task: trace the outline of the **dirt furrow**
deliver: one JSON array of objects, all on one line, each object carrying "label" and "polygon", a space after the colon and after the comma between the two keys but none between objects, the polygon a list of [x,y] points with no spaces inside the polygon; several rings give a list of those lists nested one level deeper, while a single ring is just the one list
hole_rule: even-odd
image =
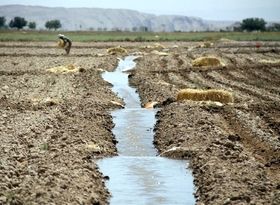
[{"label": "dirt furrow", "polygon": [[[157,116],[158,120],[155,130],[155,145],[163,156],[189,159],[195,180],[197,204],[280,204],[279,177],[279,107],[280,96],[278,92],[279,77],[277,65],[259,63],[260,59],[276,60],[278,55],[273,49],[243,49],[241,53],[237,43],[233,48],[229,48],[226,53],[216,47],[214,48],[189,50],[190,54],[186,55],[183,50],[177,51],[175,58],[182,60],[179,66],[172,55],[156,58],[149,55],[140,60],[136,69],[130,79],[137,88],[143,102],[149,102],[151,98],[155,101],[161,101],[170,97],[175,98],[178,91],[183,88],[196,88],[201,89],[216,88],[231,91],[235,97],[235,104],[218,106],[208,102],[194,102],[188,101],[180,103],[172,101],[160,105],[161,109]],[[192,67],[190,56],[197,57],[213,55],[226,61],[226,66],[222,68],[207,67],[203,68]],[[161,88],[155,86],[155,82],[163,82]],[[172,86],[174,89],[165,89]],[[276,69],[270,70],[275,65]]]},{"label": "dirt furrow", "polygon": [[[96,158],[116,154],[115,140],[111,130],[113,126],[109,111],[117,107],[116,102],[122,102],[110,91],[110,85],[102,80],[100,74],[102,70],[112,71],[116,65],[118,55],[113,56],[107,55],[106,48],[120,45],[128,50],[128,54],[136,52],[143,57],[138,59],[136,69],[130,72],[129,78],[132,85],[136,87],[143,105],[155,100],[161,109],[157,116],[154,142],[162,156],[189,159],[194,178],[196,200],[198,205],[209,204],[280,204],[279,157],[280,121],[279,66],[276,61],[279,57],[279,46],[274,42],[263,42],[260,49],[255,48],[255,42],[214,43],[210,48],[198,48],[205,42],[161,42],[163,49],[155,48],[163,53],[152,52],[154,44],[149,42],[141,43],[122,42],[90,43],[74,43],[70,56],[64,56],[63,50],[57,50],[53,42],[24,43],[20,42],[1,42],[0,69],[0,137],[0,204],[108,204],[109,194],[105,187],[104,180],[95,163]],[[231,91],[235,97],[235,104],[225,105],[207,102],[175,102],[177,92],[183,88],[196,88],[201,89],[216,88]],[[210,55],[218,57],[227,63],[225,67],[193,67],[192,62],[195,58]],[[66,65],[77,67],[77,72],[67,73],[49,73],[46,69]]]},{"label": "dirt furrow", "polygon": [[235,81],[224,78],[223,77],[223,76],[215,72],[212,72],[208,74],[209,78],[216,82],[221,83],[227,86],[232,88],[233,90],[236,89],[237,89],[245,93],[247,93],[251,95],[256,98],[261,99],[265,101],[279,101],[280,97],[279,95],[268,93],[263,89],[258,88],[254,86],[249,85],[243,82],[235,82]]},{"label": "dirt furrow", "polygon": [[[29,56],[1,56],[0,61],[2,65],[0,72],[0,113],[1,117],[0,126],[1,139],[0,160],[0,204],[108,204],[109,194],[105,187],[104,180],[94,161],[94,158],[116,154],[115,142],[111,131],[113,124],[108,111],[116,106],[110,102],[118,100],[110,89],[110,86],[101,79],[99,68],[114,69],[117,59],[104,60],[110,57],[84,59],[76,56],[65,57],[58,54],[54,57],[46,54],[46,58],[42,58],[39,52],[37,57]],[[72,73],[49,73],[47,68],[72,64],[78,67],[84,68]],[[26,53],[35,48],[25,48]]]}]

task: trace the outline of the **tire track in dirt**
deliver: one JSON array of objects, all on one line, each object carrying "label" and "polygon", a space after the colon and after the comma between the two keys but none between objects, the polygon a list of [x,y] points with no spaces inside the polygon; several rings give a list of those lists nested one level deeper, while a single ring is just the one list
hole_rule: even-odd
[{"label": "tire track in dirt", "polygon": [[271,70],[266,71],[271,74],[271,75],[275,77],[275,76],[279,78],[280,78],[280,71],[279,67],[277,67],[271,66]]},{"label": "tire track in dirt", "polygon": [[[274,86],[280,87],[280,82],[276,77],[275,79],[275,74],[273,74],[270,72],[271,68],[266,68],[258,70],[249,68],[251,69],[246,70],[247,74],[248,77],[249,76],[255,77],[251,80],[258,79],[260,79],[257,81],[263,81],[267,83],[269,83]],[[276,68],[280,70],[280,67]]]},{"label": "tire track in dirt", "polygon": [[[280,112],[279,108],[280,106],[279,102],[269,102],[265,104],[267,105],[257,104],[250,104],[248,107],[249,110],[254,113],[257,113],[259,117],[265,121],[266,125],[272,129],[277,134],[275,135],[280,135]],[[278,137],[278,141],[280,141],[280,137]]]},{"label": "tire track in dirt", "polygon": [[[227,79],[231,79],[234,81],[238,82],[242,82],[245,80],[246,80],[246,84],[251,85],[249,86],[255,87],[259,89],[264,90],[264,89],[272,94],[280,94],[279,83],[280,82],[276,79],[273,79],[273,80],[266,75],[265,70],[260,72],[259,71],[257,75],[256,72],[251,69],[246,69],[246,70],[242,72],[238,72],[238,71],[235,73],[224,71],[226,72],[221,72],[221,75]],[[242,76],[239,75],[241,74]]]},{"label": "tire track in dirt", "polygon": [[274,185],[275,192],[278,186],[277,182],[280,176],[279,170],[280,168],[280,150],[279,133],[274,133],[269,127],[265,121],[264,123],[260,117],[253,114],[252,112],[256,113],[256,110],[252,110],[252,111],[249,115],[244,113],[241,109],[226,109],[222,112],[230,132],[235,134],[234,138],[242,143],[244,147],[250,151],[256,160],[263,164],[267,173],[270,178],[271,182],[276,182]]},{"label": "tire track in dirt", "polygon": [[279,95],[276,95],[271,93],[268,95],[265,90],[251,86],[242,82],[236,82],[228,79],[221,74],[216,72],[212,72],[207,74],[207,78],[212,80],[213,81],[223,84],[226,86],[230,87],[234,90],[236,89],[242,92],[247,93],[258,99],[261,99],[265,101],[271,100],[269,101],[279,101],[280,97]]}]

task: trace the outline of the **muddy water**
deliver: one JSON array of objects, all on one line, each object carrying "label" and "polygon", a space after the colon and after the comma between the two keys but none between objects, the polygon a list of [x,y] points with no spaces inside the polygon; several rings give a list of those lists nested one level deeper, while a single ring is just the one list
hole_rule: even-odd
[{"label": "muddy water", "polygon": [[173,160],[156,156],[158,155],[153,145],[153,128],[156,121],[155,116],[157,110],[149,110],[141,108],[140,99],[135,89],[129,86],[128,79],[128,74],[123,72],[124,71],[131,69],[135,66],[134,57],[129,56],[119,62],[118,66],[114,72],[104,72],[103,79],[113,84],[113,91],[125,101],[125,108],[111,112],[115,126],[113,132],[119,142],[117,145],[119,156],[116,157],[99,160],[98,164],[102,173],[110,178],[107,182],[107,186],[112,195],[110,202],[113,205],[133,204],[142,205],[155,205],[153,204],[162,205],[181,204],[190,205],[195,203],[193,195],[194,188],[193,185],[193,179],[190,172],[186,168],[188,162],[181,160]]}]

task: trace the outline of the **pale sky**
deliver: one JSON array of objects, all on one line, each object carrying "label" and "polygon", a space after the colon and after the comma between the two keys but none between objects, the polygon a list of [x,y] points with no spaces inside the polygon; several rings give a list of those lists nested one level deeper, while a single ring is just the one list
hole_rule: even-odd
[{"label": "pale sky", "polygon": [[31,5],[38,5],[52,7],[85,7],[108,8],[117,8],[137,10],[143,12],[155,14],[159,15],[164,14],[182,15],[200,17],[209,20],[236,20],[236,21],[251,17],[258,17],[263,18],[267,21],[280,21],[280,0],[0,0],[0,5],[16,4]]}]

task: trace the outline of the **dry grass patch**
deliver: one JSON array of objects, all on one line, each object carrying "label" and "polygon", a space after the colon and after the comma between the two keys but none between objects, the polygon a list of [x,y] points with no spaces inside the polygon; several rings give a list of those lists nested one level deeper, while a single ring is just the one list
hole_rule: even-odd
[{"label": "dry grass patch", "polygon": [[205,42],[202,44],[198,46],[201,48],[209,48],[214,46],[214,43],[210,42]]},{"label": "dry grass patch", "polygon": [[265,64],[279,64],[280,63],[280,59],[268,60],[262,59],[264,60],[260,60],[259,62]]},{"label": "dry grass patch", "polygon": [[237,41],[225,38],[219,38],[221,39],[217,40],[217,42],[224,43],[237,43]]},{"label": "dry grass patch", "polygon": [[165,46],[159,43],[155,43],[151,45],[147,45],[140,48],[146,51],[153,51],[154,50],[161,51],[166,48],[165,47]]},{"label": "dry grass patch", "polygon": [[232,93],[224,90],[208,89],[210,90],[191,89],[183,89],[178,92],[176,100],[179,101],[189,100],[196,101],[213,101],[223,103],[233,103],[234,101],[234,99]]},{"label": "dry grass patch", "polygon": [[57,43],[57,46],[61,48],[64,48],[65,44],[65,42],[61,39],[59,39]]},{"label": "dry grass patch", "polygon": [[161,56],[168,56],[169,54],[165,52],[161,52],[156,50],[151,51],[151,54],[153,54]]},{"label": "dry grass patch", "polygon": [[107,49],[107,53],[111,55],[124,54],[128,53],[127,52],[127,50],[119,46],[118,47],[114,47],[110,48]]},{"label": "dry grass patch", "polygon": [[70,64],[69,65],[61,66],[59,66],[47,69],[48,72],[55,73],[63,73],[61,74],[68,73],[72,73],[80,71],[80,68],[75,66],[76,65]]},{"label": "dry grass patch", "polygon": [[225,66],[225,64],[221,62],[221,60],[215,57],[200,57],[192,61],[192,66],[196,66],[200,67],[205,66]]},{"label": "dry grass patch", "polygon": [[55,98],[45,97],[47,98],[31,98],[30,101],[32,104],[32,106],[36,106],[40,105],[51,106],[57,105],[61,103],[59,99]]},{"label": "dry grass patch", "polygon": [[144,105],[144,108],[149,109],[155,108],[153,107],[155,106],[159,103],[155,101],[151,101],[153,102],[149,102]]}]

